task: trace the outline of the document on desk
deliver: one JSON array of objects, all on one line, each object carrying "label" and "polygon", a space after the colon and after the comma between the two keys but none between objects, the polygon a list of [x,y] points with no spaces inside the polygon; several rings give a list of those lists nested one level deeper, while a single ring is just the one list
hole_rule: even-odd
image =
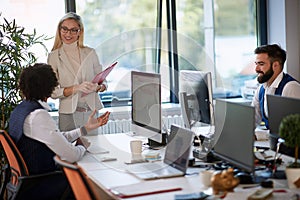
[{"label": "document on desk", "polygon": [[165,185],[167,184],[163,181],[159,180],[160,181],[153,181],[140,183],[123,186],[116,187],[110,188],[110,191],[115,195],[122,198],[127,198],[145,195],[157,194],[160,193],[176,191],[183,190],[180,187],[172,185]]},{"label": "document on desk", "polygon": [[264,141],[269,139],[269,130],[258,128],[256,128],[255,131],[256,140],[259,141]]},{"label": "document on desk", "polygon": [[110,152],[108,150],[103,148],[96,145],[90,145],[87,149],[87,151],[93,154],[105,154]]}]

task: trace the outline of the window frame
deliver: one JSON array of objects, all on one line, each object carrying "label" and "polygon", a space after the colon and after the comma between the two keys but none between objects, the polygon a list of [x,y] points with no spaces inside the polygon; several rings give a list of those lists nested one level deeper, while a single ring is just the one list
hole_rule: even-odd
[{"label": "window frame", "polygon": [[[179,68],[178,64],[177,43],[177,36],[176,5],[176,1],[170,0],[166,0],[167,25],[168,31],[168,57],[169,61],[170,87],[170,103],[178,103],[179,81],[179,73],[177,73]],[[267,0],[256,0],[256,5],[257,37],[257,44],[259,45],[266,44],[268,39],[267,36],[268,35],[267,28]],[[156,66],[157,73],[160,73],[161,55],[162,23],[163,0],[157,0],[157,15],[156,26],[157,30],[156,53],[156,58],[157,68]],[[66,12],[76,12],[76,0],[65,0]]]}]

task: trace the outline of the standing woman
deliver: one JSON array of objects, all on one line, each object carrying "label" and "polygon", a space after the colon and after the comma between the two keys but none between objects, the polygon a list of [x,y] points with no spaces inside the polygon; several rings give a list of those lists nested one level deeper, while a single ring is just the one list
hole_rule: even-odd
[{"label": "standing woman", "polygon": [[[87,121],[89,116],[94,109],[98,110],[104,107],[97,92],[102,92],[107,89],[107,85],[105,81],[100,85],[91,82],[96,74],[102,71],[102,66],[100,65],[98,57],[94,49],[89,47],[84,46],[83,42],[84,36],[84,29],[81,17],[75,13],[69,11],[59,22],[57,28],[54,44],[52,50],[49,54],[48,59],[48,64],[52,66],[53,70],[56,74],[59,84],[55,89],[51,96],[54,99],[59,98],[59,127],[61,131],[68,131],[81,126]],[[91,134],[97,134],[97,128],[96,130]]]}]

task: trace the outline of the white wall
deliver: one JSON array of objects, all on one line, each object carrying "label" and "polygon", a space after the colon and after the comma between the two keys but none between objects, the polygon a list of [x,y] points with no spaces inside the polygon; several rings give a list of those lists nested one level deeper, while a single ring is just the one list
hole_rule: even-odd
[{"label": "white wall", "polygon": [[300,80],[300,19],[300,1],[298,0],[286,0],[286,5],[285,9],[286,15],[286,45],[288,54],[287,67],[287,71],[291,74],[298,80]]},{"label": "white wall", "polygon": [[292,75],[296,79],[300,80],[300,19],[300,0],[268,0],[268,44],[276,43],[278,44],[287,51],[287,60],[285,68],[285,71]]}]

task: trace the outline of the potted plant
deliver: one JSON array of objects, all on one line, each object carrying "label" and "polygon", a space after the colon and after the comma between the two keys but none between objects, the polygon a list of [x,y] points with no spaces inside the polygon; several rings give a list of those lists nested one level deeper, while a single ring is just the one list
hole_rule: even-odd
[{"label": "potted plant", "polygon": [[[0,118],[0,129],[8,130],[9,120],[10,114],[15,107],[19,104],[22,99],[18,87],[18,80],[21,72],[23,68],[37,61],[35,54],[31,50],[31,48],[36,45],[41,45],[45,49],[45,53],[47,53],[47,49],[43,43],[43,41],[49,39],[45,35],[38,36],[35,30],[30,34],[26,33],[24,28],[16,24],[15,20],[9,22],[6,18],[2,17],[2,13],[0,13]],[[4,195],[2,193],[5,186],[3,184],[3,179],[5,176],[5,169],[6,161],[1,144],[0,146],[0,195]]]},{"label": "potted plant", "polygon": [[[294,148],[295,152],[295,157],[293,162],[286,167],[286,173],[288,181],[289,187],[292,188],[300,188],[300,164],[298,161],[299,156],[300,136],[300,114],[292,114],[283,118],[280,125],[279,130],[280,137],[285,140],[285,144],[287,147]],[[290,173],[296,173],[291,175]]]},{"label": "potted plant", "polygon": [[0,92],[0,109],[1,111],[0,128],[7,130],[8,126],[9,117],[11,112],[15,107],[22,99],[18,87],[18,82],[19,76],[23,68],[36,62],[37,59],[34,53],[30,51],[33,46],[37,45],[41,45],[45,49],[45,53],[47,53],[47,49],[43,43],[43,41],[49,39],[43,35],[39,36],[37,35],[35,29],[32,34],[25,33],[25,28],[17,25],[15,21],[9,22],[6,18],[2,17],[0,12]]}]

